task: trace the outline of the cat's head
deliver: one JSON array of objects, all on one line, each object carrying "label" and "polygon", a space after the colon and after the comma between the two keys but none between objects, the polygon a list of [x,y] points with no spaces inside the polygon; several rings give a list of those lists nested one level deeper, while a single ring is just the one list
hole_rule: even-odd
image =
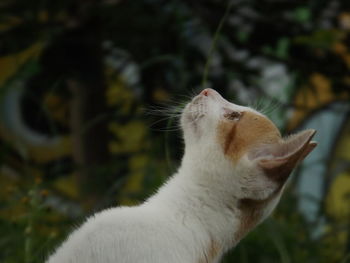
[{"label": "cat's head", "polygon": [[184,131],[185,149],[184,161],[190,162],[197,167],[203,167],[203,172],[207,171],[214,176],[216,176],[216,180],[225,183],[225,188],[221,191],[232,191],[237,199],[248,204],[254,200],[260,203],[264,201],[271,203],[277,203],[284,184],[295,166],[311,152],[317,144],[311,140],[316,130],[306,130],[290,136],[284,139],[276,127],[267,117],[251,108],[233,104],[224,99],[219,93],[211,89],[205,89],[188,104],[183,111],[181,118],[181,125]]}]

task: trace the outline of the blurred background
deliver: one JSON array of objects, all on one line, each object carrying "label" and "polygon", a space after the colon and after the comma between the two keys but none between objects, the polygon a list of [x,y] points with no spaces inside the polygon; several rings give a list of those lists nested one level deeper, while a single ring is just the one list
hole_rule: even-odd
[{"label": "blurred background", "polygon": [[215,0],[190,1],[168,0],[63,0],[59,1],[37,0],[3,0],[0,4],[0,229],[0,263],[40,263],[65,236],[87,216],[106,207],[138,204],[154,192],[175,170],[181,159],[183,146],[176,118],[167,114],[169,107],[178,111],[191,96],[205,87],[214,88],[234,103],[253,106],[268,115],[286,135],[300,129],[309,128],[317,129],[316,139],[319,145],[292,176],[287,191],[273,216],[246,237],[236,249],[225,257],[224,262],[290,263],[295,262],[321,263],[350,262],[350,44],[350,2],[346,0],[312,0],[308,1],[266,0],[229,1]]}]

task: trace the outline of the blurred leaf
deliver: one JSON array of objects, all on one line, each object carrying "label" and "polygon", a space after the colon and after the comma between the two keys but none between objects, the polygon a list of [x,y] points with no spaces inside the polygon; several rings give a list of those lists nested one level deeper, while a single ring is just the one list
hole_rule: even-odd
[{"label": "blurred leaf", "polygon": [[304,24],[305,23],[309,22],[311,18],[311,13],[309,8],[305,7],[300,7],[296,9],[293,14],[294,19],[300,23]]},{"label": "blurred leaf", "polygon": [[9,55],[0,58],[0,66],[1,70],[0,75],[0,87],[8,80],[12,77],[19,73],[16,77],[21,79],[25,79],[37,72],[38,72],[38,64],[35,60],[40,53],[43,47],[42,43],[36,43],[29,48],[17,54]]},{"label": "blurred leaf", "polygon": [[288,58],[289,54],[290,43],[290,39],[286,37],[283,37],[278,40],[275,48],[274,48],[270,46],[263,46],[261,50],[264,54],[271,56],[276,56],[274,57],[282,59],[284,60]]},{"label": "blurred leaf", "polygon": [[146,135],[146,128],[144,123],[140,121],[135,121],[122,125],[115,123],[111,123],[109,126],[109,130],[115,135],[116,139],[110,142],[109,148],[112,153],[125,153],[136,152],[144,148],[145,144],[144,139]]},{"label": "blurred leaf", "polygon": [[239,30],[237,33],[237,38],[240,42],[244,43],[248,40],[249,36],[249,33],[245,31]]},{"label": "blurred leaf", "polygon": [[277,44],[276,52],[276,56],[279,58],[284,59],[288,58],[288,50],[290,45],[290,41],[289,38],[284,37],[280,39],[279,40]]},{"label": "blurred leaf", "polygon": [[330,49],[335,43],[344,38],[344,32],[336,30],[317,30],[319,31],[315,31],[310,35],[308,35],[298,36],[293,39],[296,44],[305,45],[311,48],[313,48]]}]

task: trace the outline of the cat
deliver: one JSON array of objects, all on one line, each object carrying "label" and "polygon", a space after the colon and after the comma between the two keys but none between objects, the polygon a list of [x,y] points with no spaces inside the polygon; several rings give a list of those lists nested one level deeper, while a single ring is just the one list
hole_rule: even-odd
[{"label": "cat", "polygon": [[181,124],[185,145],[184,155],[179,169],[157,192],[141,205],[133,207],[120,207],[107,209],[92,216],[79,228],[75,230],[48,260],[48,263],[162,263],[218,263],[226,251],[236,246],[243,237],[269,215],[278,203],[292,169],[313,150],[318,143],[311,140],[316,131],[311,129],[283,138],[274,124],[262,114],[250,108],[233,104],[224,99],[219,93],[212,89],[205,89],[184,107],[181,116]]}]

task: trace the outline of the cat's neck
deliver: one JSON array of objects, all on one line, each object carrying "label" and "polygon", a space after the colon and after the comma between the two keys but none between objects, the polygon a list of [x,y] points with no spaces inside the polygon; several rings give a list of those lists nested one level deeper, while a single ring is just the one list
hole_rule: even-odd
[{"label": "cat's neck", "polygon": [[179,218],[186,218],[186,222],[180,222],[188,225],[186,227],[197,229],[200,224],[202,232],[207,234],[207,242],[211,244],[215,243],[215,245],[222,253],[237,244],[236,234],[239,230],[239,212],[235,207],[237,201],[230,193],[226,192],[222,186],[221,182],[216,181],[216,178],[220,178],[206,169],[203,169],[204,165],[193,165],[193,163],[183,160],[182,164],[177,172],[164,186],[159,189],[158,193],[149,200],[149,203],[154,203],[157,207],[161,207],[167,210],[171,213]]}]

